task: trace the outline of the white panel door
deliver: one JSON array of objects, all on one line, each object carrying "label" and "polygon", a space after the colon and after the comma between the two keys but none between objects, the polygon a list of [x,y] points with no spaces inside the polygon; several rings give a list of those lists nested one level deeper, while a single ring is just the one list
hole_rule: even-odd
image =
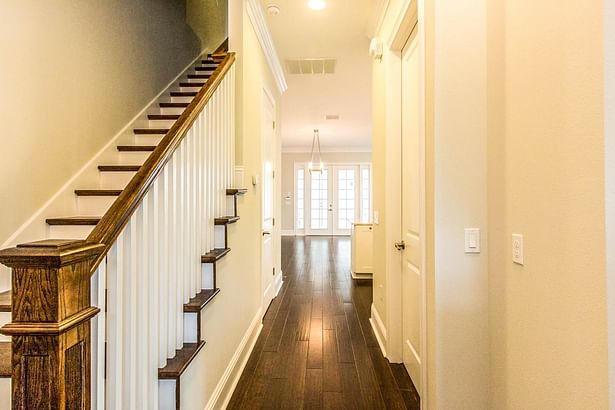
[{"label": "white panel door", "polygon": [[262,301],[263,311],[264,313],[275,295],[274,276],[274,240],[273,236],[274,220],[274,154],[273,149],[275,140],[274,135],[274,108],[273,103],[266,93],[263,95],[262,142],[262,162],[263,166],[262,175],[262,269],[261,275],[262,277]]},{"label": "white panel door", "polygon": [[418,391],[421,391],[421,342],[420,338],[421,318],[420,312],[422,300],[421,287],[423,271],[421,264],[421,247],[423,238],[420,237],[420,211],[422,202],[420,185],[421,167],[419,122],[420,118],[419,105],[420,92],[419,87],[419,56],[416,36],[413,36],[405,47],[402,53],[402,237],[406,247],[402,252],[402,273],[403,361]]}]

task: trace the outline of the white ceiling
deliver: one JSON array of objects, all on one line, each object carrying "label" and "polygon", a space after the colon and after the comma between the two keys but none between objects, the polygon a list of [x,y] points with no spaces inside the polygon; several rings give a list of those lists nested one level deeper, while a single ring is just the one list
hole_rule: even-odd
[{"label": "white ceiling", "polygon": [[[369,40],[367,33],[371,10],[374,0],[327,0],[327,7],[323,10],[315,11],[307,7],[308,0],[261,0],[264,8],[275,3],[282,11],[276,16],[267,16],[277,51],[284,66],[288,89],[282,98],[281,111],[281,127],[283,150],[288,151],[305,151],[311,148],[313,131],[316,127],[320,130],[322,150],[355,151],[371,150],[371,60],[368,54]],[[286,59],[299,59],[304,58],[336,58],[336,74],[318,74],[296,75],[289,74],[285,63]],[[333,121],[324,119],[327,114],[339,115],[341,119]]]}]

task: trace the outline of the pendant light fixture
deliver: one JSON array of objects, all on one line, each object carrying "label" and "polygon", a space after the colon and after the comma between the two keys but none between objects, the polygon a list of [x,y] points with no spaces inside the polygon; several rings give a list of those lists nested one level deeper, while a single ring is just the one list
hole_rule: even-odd
[{"label": "pendant light fixture", "polygon": [[[308,166],[310,173],[315,172],[322,172],[324,168],[324,165],[322,161],[321,151],[320,147],[319,130],[315,128],[314,132],[311,153],[311,159]],[[315,162],[315,147],[318,151],[318,155]]]}]

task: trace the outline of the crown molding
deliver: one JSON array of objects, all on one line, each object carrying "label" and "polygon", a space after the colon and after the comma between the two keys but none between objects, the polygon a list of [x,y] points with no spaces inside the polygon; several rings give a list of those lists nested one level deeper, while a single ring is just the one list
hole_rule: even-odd
[{"label": "crown molding", "polygon": [[280,93],[284,93],[288,88],[284,73],[284,71],[274,44],[266,19],[265,14],[258,0],[246,0],[247,13],[254,29],[257,37],[275,80]]}]

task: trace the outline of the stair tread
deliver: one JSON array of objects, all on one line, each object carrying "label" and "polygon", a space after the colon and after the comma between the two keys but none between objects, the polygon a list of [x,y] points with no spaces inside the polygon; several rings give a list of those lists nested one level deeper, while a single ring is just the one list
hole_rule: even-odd
[{"label": "stair tread", "polygon": [[114,196],[118,196],[121,194],[122,190],[115,190],[95,189],[79,189],[74,191],[77,196],[95,196],[99,197]]},{"label": "stair tread", "polygon": [[200,292],[186,304],[184,306],[184,312],[198,313],[220,292],[220,288],[215,289],[204,289]]},{"label": "stair tread", "polygon": [[211,59],[205,59],[200,62],[203,64],[217,64],[215,65],[219,64],[215,61]]},{"label": "stair tread", "polygon": [[187,78],[190,79],[208,79],[212,76],[209,74],[188,74]]},{"label": "stair tread", "polygon": [[177,350],[174,358],[168,359],[165,368],[158,368],[158,379],[178,379],[205,344],[204,340],[198,343],[185,343],[181,349]]},{"label": "stair tread", "polygon": [[248,189],[246,188],[232,188],[230,189],[226,189],[226,195],[229,196],[239,195],[243,195],[248,192]]},{"label": "stair tread", "polygon": [[203,86],[204,86],[205,83],[201,82],[181,82],[180,85],[180,87],[188,88],[190,87],[199,88]]},{"label": "stair tread", "polygon": [[11,366],[12,356],[12,351],[11,342],[0,342],[0,378],[10,378],[11,376],[12,364]]},{"label": "stair tread", "polygon": [[160,107],[165,108],[186,108],[191,103],[175,102],[161,102],[160,105]]},{"label": "stair tread", "polygon": [[211,72],[215,71],[217,67],[195,67],[195,71],[202,71]]},{"label": "stair tread", "polygon": [[238,216],[226,216],[224,217],[215,218],[214,220],[214,224],[217,225],[224,225],[236,223],[241,218]]},{"label": "stair tread", "polygon": [[98,167],[99,171],[108,172],[137,172],[142,167],[139,165],[101,165],[99,166]]},{"label": "stair tread", "polygon": [[149,114],[148,117],[149,120],[175,120],[179,119],[180,115],[178,114]]},{"label": "stair tread", "polygon": [[11,301],[12,297],[12,293],[11,290],[6,290],[8,291],[0,292],[0,312],[11,312],[12,303]]},{"label": "stair tread", "polygon": [[155,150],[156,146],[136,145],[118,145],[117,147],[118,151],[123,152],[150,152]]},{"label": "stair tread", "polygon": [[156,135],[160,134],[161,135],[165,135],[168,133],[169,129],[156,128],[135,128],[137,129],[133,129],[134,134],[141,135]]},{"label": "stair tread", "polygon": [[100,221],[101,217],[92,217],[76,216],[71,217],[63,217],[51,218],[45,219],[48,225],[65,225],[88,226],[95,226]]},{"label": "stair tread", "polygon": [[187,91],[174,91],[169,94],[173,97],[194,97],[198,94],[197,92]]},{"label": "stair tread", "polygon": [[214,263],[222,258],[232,250],[229,248],[218,248],[209,252],[202,256],[202,263]]}]

